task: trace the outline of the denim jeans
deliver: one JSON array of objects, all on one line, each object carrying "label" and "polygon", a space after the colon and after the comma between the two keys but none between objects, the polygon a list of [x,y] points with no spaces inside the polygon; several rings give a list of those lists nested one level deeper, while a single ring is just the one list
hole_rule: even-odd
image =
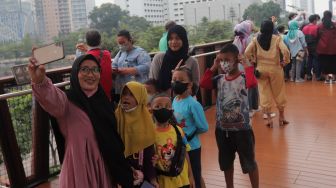
[{"label": "denim jeans", "polygon": [[301,78],[301,73],[302,65],[302,61],[298,61],[295,56],[293,59],[292,57],[292,64],[290,72],[291,78],[291,79],[296,80],[302,79]]},{"label": "denim jeans", "polygon": [[318,61],[318,58],[316,53],[309,53],[307,67],[307,75],[312,76],[311,74],[311,70],[313,69],[313,73],[314,73],[316,78],[320,78],[321,76],[321,70],[320,65]]}]

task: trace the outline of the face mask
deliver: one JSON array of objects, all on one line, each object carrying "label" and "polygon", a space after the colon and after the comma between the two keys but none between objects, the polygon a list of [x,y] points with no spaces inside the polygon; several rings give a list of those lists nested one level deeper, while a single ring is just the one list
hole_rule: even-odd
[{"label": "face mask", "polygon": [[150,103],[152,101],[153,97],[153,95],[149,95],[148,93],[147,98],[147,103]]},{"label": "face mask", "polygon": [[189,83],[183,83],[179,81],[176,81],[171,84],[173,90],[175,94],[180,95],[184,93],[187,89],[187,87]]},{"label": "face mask", "polygon": [[122,108],[124,112],[128,113],[133,111],[138,107],[136,106],[130,109],[125,109],[124,105],[121,105],[121,109]]},{"label": "face mask", "polygon": [[122,51],[127,51],[128,47],[127,49],[127,45],[117,45],[119,46],[119,50]]},{"label": "face mask", "polygon": [[220,62],[221,68],[224,72],[226,74],[231,72],[231,69],[229,65],[229,62],[225,61],[222,61]]},{"label": "face mask", "polygon": [[173,113],[174,112],[170,109],[164,108],[159,109],[153,110],[153,115],[154,117],[157,122],[162,124],[168,122],[168,120],[172,117]]}]

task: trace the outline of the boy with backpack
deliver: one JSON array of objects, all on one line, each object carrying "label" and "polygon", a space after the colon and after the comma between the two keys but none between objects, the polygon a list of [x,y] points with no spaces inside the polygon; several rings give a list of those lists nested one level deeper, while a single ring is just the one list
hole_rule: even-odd
[{"label": "boy with backpack", "polygon": [[192,171],[187,151],[191,149],[184,134],[181,128],[176,125],[173,120],[173,113],[171,101],[170,97],[163,95],[157,95],[152,99],[151,106],[151,111],[153,115],[156,126],[155,142],[156,154],[153,158],[153,163],[157,170],[157,175],[159,186],[165,188],[181,188],[194,187],[194,180]]},{"label": "boy with backpack", "polygon": [[[259,176],[257,164],[255,158],[255,143],[254,136],[249,117],[249,108],[247,86],[252,86],[251,81],[253,78],[253,66],[248,66],[242,61],[245,71],[245,75],[239,71],[238,66],[240,60],[238,57],[239,51],[236,46],[232,44],[229,44],[222,48],[216,58],[212,67],[206,71],[200,82],[200,87],[207,89],[217,88],[216,115],[216,128],[215,132],[217,144],[219,152],[219,161],[220,169],[225,173],[226,186],[229,188],[233,188],[234,161],[236,152],[238,153],[243,173],[248,173],[253,188],[257,188],[259,185]],[[225,73],[213,77],[214,73],[219,68],[223,69]]]}]

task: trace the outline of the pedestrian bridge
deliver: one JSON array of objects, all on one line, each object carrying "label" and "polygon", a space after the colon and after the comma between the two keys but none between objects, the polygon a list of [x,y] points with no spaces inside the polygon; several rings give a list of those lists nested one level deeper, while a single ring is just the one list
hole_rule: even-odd
[{"label": "pedestrian bridge", "polygon": [[[274,128],[268,128],[262,118],[262,112],[257,112],[252,119],[252,124],[256,140],[256,157],[259,167],[261,188],[267,187],[272,188],[278,187],[303,188],[315,187],[320,188],[336,187],[336,104],[336,85],[330,85],[314,81],[302,83],[286,83],[286,88],[288,103],[285,114],[290,124],[284,127],[278,127],[278,116],[274,119]],[[0,155],[0,187],[37,187],[41,188],[58,187],[58,175],[60,168],[53,134],[50,130],[48,115],[38,104],[32,101],[28,85],[22,86],[17,86],[13,77],[0,78],[0,142],[1,146]],[[224,173],[219,170],[217,155],[217,148],[214,134],[215,126],[215,109],[213,105],[215,100],[215,91],[201,89],[197,99],[202,103],[206,110],[206,115],[210,126],[209,132],[201,136],[202,144],[202,173],[208,188],[216,188],[225,187]],[[231,41],[221,41],[214,43],[206,44],[194,47],[191,53],[197,57],[200,66],[201,73],[210,66],[214,57],[215,51]],[[70,67],[48,70],[48,76],[56,83],[64,83],[60,86],[64,89],[69,77]],[[234,179],[235,187],[251,187],[248,175],[242,174],[238,158],[235,163],[235,174]]]}]

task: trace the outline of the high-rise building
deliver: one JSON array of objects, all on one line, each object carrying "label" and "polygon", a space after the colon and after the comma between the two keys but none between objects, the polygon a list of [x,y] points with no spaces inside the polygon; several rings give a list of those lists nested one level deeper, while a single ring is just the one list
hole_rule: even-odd
[{"label": "high-rise building", "polygon": [[61,34],[67,34],[73,31],[76,31],[82,28],[86,28],[89,26],[89,22],[88,18],[89,14],[94,8],[95,0],[41,0],[34,0],[34,3],[38,28],[39,33],[42,38],[47,41],[52,41],[53,38]]},{"label": "high-rise building", "polygon": [[0,8],[0,43],[11,42],[22,40],[26,34],[33,35],[35,30],[34,24],[34,20],[32,5],[30,2],[22,2],[18,0],[0,0],[1,7]]},{"label": "high-rise building", "polygon": [[315,12],[315,4],[314,0],[287,0],[286,5],[286,10],[290,12],[304,11],[305,12],[309,15],[310,14],[314,14]]},{"label": "high-rise building", "polygon": [[136,16],[143,17],[148,21],[154,25],[163,25],[168,19],[168,9],[167,5],[169,0],[120,0],[114,0],[115,4],[121,7],[122,10],[127,10],[131,16]]},{"label": "high-rise building", "polygon": [[221,20],[228,20],[234,23],[241,22],[244,11],[247,7],[253,3],[260,2],[257,0],[237,0],[233,2],[229,0],[214,0],[214,1],[191,3],[185,4],[183,7],[184,11],[183,18],[177,15],[173,20],[180,24],[191,25],[195,25],[201,22],[204,17],[210,21]]}]

